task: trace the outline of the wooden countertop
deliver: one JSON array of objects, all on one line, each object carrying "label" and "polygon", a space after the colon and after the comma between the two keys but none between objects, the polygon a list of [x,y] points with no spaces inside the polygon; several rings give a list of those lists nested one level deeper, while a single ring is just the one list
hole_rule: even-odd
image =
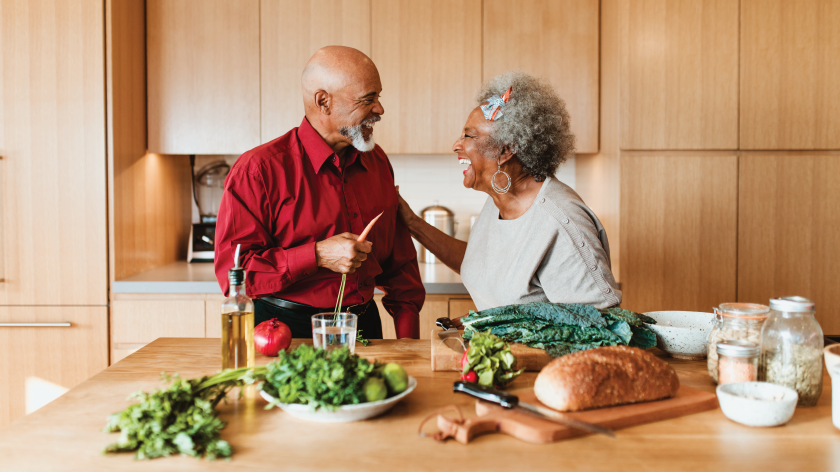
[{"label": "wooden countertop", "polygon": [[[102,447],[117,440],[117,434],[101,433],[107,416],[128,406],[127,395],[139,389],[150,391],[158,386],[161,371],[176,372],[189,379],[218,371],[219,339],[161,338],[74,388],[54,402],[0,430],[0,467],[3,471],[28,470],[266,470],[539,470],[634,471],[757,470],[840,470],[840,433],[831,423],[831,388],[828,376],[817,408],[799,408],[788,425],[775,428],[751,428],[731,422],[718,410],[620,430],[617,440],[592,435],[547,445],[532,445],[501,434],[486,435],[465,446],[451,441],[442,444],[415,434],[422,418],[441,407],[457,403],[468,418],[476,416],[473,400],[450,392],[458,373],[430,372],[430,345],[428,340],[384,340],[356,349],[361,356],[400,363],[419,381],[417,389],[389,413],[374,420],[341,424],[311,423],[288,416],[278,409],[264,410],[265,402],[259,397],[234,401],[220,407],[222,419],[229,423],[221,435],[235,448],[231,461],[210,462],[185,456],[134,462],[131,454],[101,456]],[[678,372],[682,383],[697,388],[714,391],[704,363],[665,358]],[[511,387],[531,387],[536,373],[525,373]],[[259,356],[258,363],[265,364],[271,359]]]}]

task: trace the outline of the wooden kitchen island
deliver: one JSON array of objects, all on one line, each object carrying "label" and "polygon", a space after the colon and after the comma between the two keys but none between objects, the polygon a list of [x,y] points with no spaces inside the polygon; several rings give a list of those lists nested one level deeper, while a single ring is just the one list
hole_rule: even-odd
[{"label": "wooden kitchen island", "polygon": [[[428,340],[376,340],[369,346],[356,348],[360,356],[401,363],[418,381],[417,389],[385,416],[366,421],[340,424],[312,423],[290,417],[279,409],[265,410],[266,401],[259,397],[234,400],[220,406],[221,418],[228,422],[221,436],[232,445],[234,453],[230,461],[206,461],[184,456],[135,462],[132,454],[101,455],[102,447],[117,440],[118,435],[101,432],[108,415],[128,407],[127,395],[140,389],[150,391],[160,386],[160,372],[179,372],[185,379],[215,373],[219,365],[219,339],[160,338],[66,393],[56,401],[0,430],[0,467],[1,471],[226,470],[384,470],[511,471],[554,470],[659,472],[731,470],[746,471],[819,471],[840,470],[840,433],[831,423],[831,388],[828,376],[817,408],[799,408],[788,425],[775,428],[751,428],[731,422],[718,410],[619,430],[617,440],[599,436],[585,436],[548,445],[532,445],[501,434],[483,435],[467,446],[454,442],[440,443],[417,435],[418,424],[425,416],[446,405],[458,404],[467,417],[475,417],[474,400],[450,391],[458,373],[430,372],[430,345]],[[682,361],[666,357],[684,384],[713,392],[705,362]],[[536,373],[525,373],[510,388],[531,387]],[[425,426],[428,432],[434,430],[434,420]],[[258,356],[259,365],[271,360]]]}]

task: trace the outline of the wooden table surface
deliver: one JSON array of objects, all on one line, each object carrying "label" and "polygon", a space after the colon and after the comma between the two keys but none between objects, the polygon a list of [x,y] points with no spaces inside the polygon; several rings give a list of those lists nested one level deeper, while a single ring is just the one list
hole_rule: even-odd
[{"label": "wooden table surface", "polygon": [[[416,435],[421,419],[441,407],[456,403],[468,417],[476,416],[473,400],[450,392],[458,373],[430,372],[430,342],[426,340],[383,340],[356,349],[361,356],[400,363],[418,380],[418,388],[389,413],[373,420],[340,424],[313,423],[295,419],[278,409],[266,410],[263,398],[241,399],[220,407],[222,418],[229,423],[221,434],[235,449],[231,461],[209,461],[180,456],[135,462],[131,454],[101,456],[102,447],[117,440],[117,435],[101,432],[107,416],[128,406],[127,395],[140,389],[148,391],[160,386],[160,372],[178,372],[187,379],[213,373],[219,368],[219,340],[161,338],[74,388],[54,402],[0,430],[0,471],[207,470],[504,470],[654,471],[659,472],[712,470],[803,471],[840,470],[840,432],[831,425],[831,390],[828,376],[817,408],[799,408],[788,425],[774,428],[750,428],[727,420],[719,409],[685,417],[618,430],[618,440],[592,435],[547,445],[532,445],[501,434],[484,435],[466,446],[455,442],[440,443]],[[675,367],[683,384],[710,391],[715,390],[704,363],[664,358]],[[532,387],[536,373],[525,373],[510,388]],[[258,356],[259,365],[271,360]]]}]

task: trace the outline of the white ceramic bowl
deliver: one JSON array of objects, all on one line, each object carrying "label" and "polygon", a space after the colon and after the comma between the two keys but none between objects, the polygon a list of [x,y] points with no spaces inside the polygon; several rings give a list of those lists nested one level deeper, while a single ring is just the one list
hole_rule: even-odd
[{"label": "white ceramic bowl", "polygon": [[706,358],[708,351],[709,338],[713,325],[714,313],[679,311],[658,311],[644,314],[656,320],[658,324],[645,324],[656,334],[657,342],[657,347],[674,357],[679,359],[698,360]]},{"label": "white ceramic bowl", "polygon": [[825,347],[824,352],[826,370],[827,370],[831,378],[832,386],[832,420],[835,427],[840,430],[840,344],[834,344]]},{"label": "white ceramic bowl", "polygon": [[[342,406],[335,410],[329,410],[322,408],[314,410],[312,406],[300,404],[278,404],[279,408],[294,417],[310,421],[334,423],[341,422],[349,422],[367,419],[377,416],[386,412],[415,389],[418,381],[413,377],[409,376],[408,388],[404,392],[380,401]],[[260,395],[269,402],[274,401],[273,397],[264,391],[260,391]]]},{"label": "white ceramic bowl", "polygon": [[798,395],[796,391],[788,387],[764,382],[741,382],[727,384],[718,386],[716,390],[719,403],[724,415],[733,421],[749,426],[758,427],[766,427],[782,425],[789,421],[794,413],[798,399]]}]

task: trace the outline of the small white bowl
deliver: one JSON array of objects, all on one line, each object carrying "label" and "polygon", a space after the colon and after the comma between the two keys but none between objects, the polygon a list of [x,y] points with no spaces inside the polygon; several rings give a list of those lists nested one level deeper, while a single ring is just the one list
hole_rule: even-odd
[{"label": "small white bowl", "polygon": [[[414,390],[418,384],[414,377],[409,376],[408,388],[401,393],[380,401],[348,405],[344,405],[335,410],[329,410],[322,408],[315,410],[310,405],[298,404],[278,404],[279,408],[294,417],[310,421],[332,423],[357,421],[374,417],[385,413]],[[260,395],[266,400],[270,402],[275,399],[264,391],[260,391]]]},{"label": "small white bowl", "polygon": [[680,311],[658,311],[644,314],[656,320],[656,324],[645,324],[648,328],[656,334],[658,348],[678,359],[699,360],[706,358],[708,353],[709,338],[713,326],[714,318],[714,313]]},{"label": "small white bowl", "polygon": [[716,391],[721,410],[731,420],[751,427],[768,427],[781,425],[786,423],[790,420],[794,413],[798,399],[798,395],[796,391],[788,387],[765,382],[738,382],[718,386]]}]

